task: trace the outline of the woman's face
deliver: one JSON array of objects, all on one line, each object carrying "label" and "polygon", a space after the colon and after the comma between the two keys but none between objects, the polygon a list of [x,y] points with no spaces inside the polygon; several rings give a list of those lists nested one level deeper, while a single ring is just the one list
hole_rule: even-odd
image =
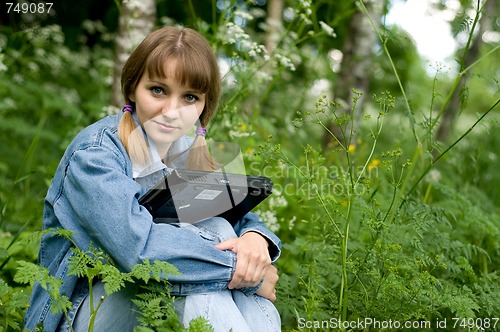
[{"label": "woman's face", "polygon": [[158,148],[166,152],[173,142],[187,133],[195,124],[203,110],[205,105],[205,94],[190,87],[181,85],[175,77],[176,64],[173,62],[167,67],[166,76],[164,79],[148,77],[147,71],[142,75],[133,95],[129,98],[135,102],[137,116],[139,121],[149,137],[155,142]]}]

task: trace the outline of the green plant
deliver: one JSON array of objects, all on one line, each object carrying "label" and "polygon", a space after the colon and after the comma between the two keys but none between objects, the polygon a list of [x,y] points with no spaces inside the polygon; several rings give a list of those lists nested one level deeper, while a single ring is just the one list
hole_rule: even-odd
[{"label": "green plant", "polygon": [[19,330],[21,329],[21,323],[23,319],[23,315],[29,299],[29,293],[24,291],[23,289],[17,289],[10,286],[7,282],[0,278],[0,331]]},{"label": "green plant", "polygon": [[[309,145],[304,147],[303,156],[297,160],[292,159],[289,152],[269,140],[258,152],[267,163],[277,162],[276,169],[294,169],[285,173],[295,178],[275,178],[279,184],[294,183],[294,196],[300,196],[300,210],[292,210],[298,221],[294,223],[289,242],[285,239],[283,263],[279,263],[282,270],[279,293],[284,297],[278,304],[283,315],[284,328],[305,327],[304,322],[313,322],[308,328],[315,330],[336,326],[343,329],[339,322],[347,322],[372,320],[406,322],[435,325],[438,320],[486,318],[500,309],[495,294],[500,290],[495,281],[498,277],[495,253],[499,250],[494,238],[500,229],[498,216],[489,198],[468,186],[465,194],[460,194],[463,184],[456,181],[464,177],[443,179],[441,174],[451,167],[464,171],[463,162],[469,156],[456,147],[457,151],[449,152],[451,160],[442,162],[440,172],[437,167],[422,180],[418,178],[423,169],[414,169],[413,181],[422,181],[421,185],[406,195],[401,193],[402,182],[411,166],[400,147],[385,152],[375,147],[378,140],[383,140],[381,120],[393,103],[392,97],[384,94],[374,97],[381,116],[374,121],[366,117],[367,123],[358,134],[359,142],[350,148],[339,143],[334,151],[322,152]],[[329,113],[336,111],[335,104],[325,102],[321,99],[315,112],[307,112],[295,122],[300,129],[308,122],[322,128],[323,106]],[[338,116],[335,121],[340,125],[350,122]],[[280,230],[286,235],[285,226],[282,222]],[[403,205],[399,197],[405,197]]]},{"label": "green plant", "polygon": [[[160,261],[151,262],[147,259],[141,264],[134,265],[130,272],[123,272],[114,266],[112,259],[100,249],[91,245],[88,251],[79,250],[73,242],[72,251],[73,255],[70,259],[69,274],[88,280],[90,308],[89,332],[93,331],[95,319],[100,307],[109,295],[121,290],[129,283],[135,283],[141,288],[134,302],[137,306],[141,326],[137,331],[181,331],[185,330],[178,320],[173,304],[173,298],[169,293],[167,276],[179,274],[178,270],[169,263]],[[19,267],[14,281],[21,283],[29,283],[32,287],[36,281],[48,292],[51,298],[51,309],[53,313],[63,312],[65,319],[69,322],[68,310],[73,306],[70,300],[59,292],[62,280],[50,275],[47,269],[34,263],[23,261],[18,261]],[[93,284],[96,279],[102,280],[106,294],[95,304],[93,300]],[[210,331],[210,327],[204,320],[200,319],[191,323],[188,331]],[[47,231],[43,233],[52,233],[51,236],[61,236],[72,242],[72,232],[62,229]]]},{"label": "green plant", "polygon": [[[286,272],[293,269],[284,263],[283,292],[288,296],[280,308],[284,315],[285,327],[297,326],[314,330],[331,327],[342,330],[349,329],[342,322],[374,320],[421,323],[420,327],[437,328],[437,321],[444,320],[485,318],[499,309],[497,301],[485,300],[497,292],[499,288],[494,283],[499,272],[490,270],[491,254],[499,250],[489,242],[487,233],[496,234],[500,226],[496,212],[479,213],[476,206],[489,206],[488,200],[474,202],[458,193],[459,188],[451,188],[436,179],[439,160],[445,168],[447,156],[457,158],[456,148],[498,104],[498,100],[461,135],[433,159],[431,154],[437,145],[432,140],[433,127],[437,120],[430,115],[427,120],[433,124],[423,125],[424,133],[420,131],[403,86],[400,82],[415,142],[413,144],[397,139],[394,143],[408,145],[409,150],[397,145],[389,151],[378,151],[376,142],[384,140],[380,118],[394,107],[394,98],[387,94],[374,98],[380,112],[374,127],[365,125],[356,134],[360,142],[352,140],[354,129],[348,116],[337,112],[339,106],[320,98],[315,111],[301,113],[294,123],[297,129],[303,129],[307,118],[329,132],[322,119],[331,117],[344,137],[337,139],[333,151],[319,151],[305,144],[303,157],[297,161],[290,158],[293,153],[269,142],[262,146],[259,152],[265,161],[272,159],[296,170],[296,178],[304,184],[311,196],[304,195],[304,191],[294,192],[303,197],[300,201],[303,211],[296,218],[306,225],[293,227],[297,237],[285,247],[290,253],[291,259],[308,263],[294,267],[293,275],[303,276],[297,279]],[[429,205],[429,200],[436,195],[436,190],[448,198],[445,204]],[[428,150],[423,150],[420,137],[424,134]],[[345,190],[336,192],[329,190],[337,185]],[[405,157],[412,148],[416,152],[411,156]],[[373,143],[366,143],[365,138],[369,136]],[[453,204],[450,200],[461,201],[460,205]],[[333,301],[338,302],[337,306],[327,305]],[[381,172],[366,172],[374,168]],[[470,225],[477,225],[473,232]]]}]

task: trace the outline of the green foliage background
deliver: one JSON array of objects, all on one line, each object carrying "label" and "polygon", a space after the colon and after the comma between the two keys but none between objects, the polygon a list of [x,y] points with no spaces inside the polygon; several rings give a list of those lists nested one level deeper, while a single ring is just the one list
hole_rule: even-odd
[{"label": "green foliage background", "polygon": [[[325,54],[330,48],[341,48],[348,19],[356,7],[351,2],[328,6],[326,2],[291,1],[296,15],[287,25],[278,48],[268,58],[260,49],[266,33],[261,29],[263,8],[256,4],[222,7],[214,17],[190,15],[188,5],[173,12],[160,10],[158,15],[191,25],[204,33],[228,66],[222,103],[211,131],[213,140],[238,142],[250,171],[268,176],[275,182],[276,193],[256,211],[281,238],[285,246],[277,265],[280,275],[277,306],[282,316],[283,330],[324,330],[326,326],[301,326],[301,322],[329,323],[332,318],[352,321],[365,319],[432,322],[447,319],[450,332],[453,318],[500,318],[500,242],[500,194],[498,118],[499,83],[498,45],[484,44],[482,55],[487,55],[470,70],[463,100],[464,106],[449,142],[436,142],[433,136],[437,128],[432,123],[452,89],[453,75],[437,64],[428,76],[428,66],[422,62],[407,35],[393,26],[380,29],[390,58],[381,50],[375,54],[374,71],[366,75],[371,81],[370,92],[365,92],[363,107],[354,109],[365,116],[356,131],[329,94],[312,89],[321,78],[335,85],[337,78]],[[113,60],[112,42],[118,12],[113,3],[98,21],[56,22],[53,17],[44,19],[41,26],[22,30],[18,24],[0,26],[0,150],[0,331],[22,330],[22,318],[31,289],[14,278],[21,261],[35,263],[38,249],[35,233],[41,229],[43,198],[65,147],[80,129],[116,109],[109,107]],[[329,119],[344,130],[345,145],[339,141],[325,148],[321,144]],[[254,15],[243,28],[232,24],[238,9]],[[320,20],[334,27],[339,37],[331,37],[321,27]],[[389,60],[399,61],[398,74],[392,71]],[[461,330],[478,330],[465,320]],[[402,80],[407,100],[396,82],[398,77]],[[316,15],[308,16],[308,7]]]}]

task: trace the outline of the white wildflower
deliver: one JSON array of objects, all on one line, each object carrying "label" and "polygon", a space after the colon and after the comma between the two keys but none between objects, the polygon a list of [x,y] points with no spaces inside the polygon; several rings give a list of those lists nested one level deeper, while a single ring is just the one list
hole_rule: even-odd
[{"label": "white wildflower", "polygon": [[249,55],[254,58],[262,54],[265,54],[266,52],[265,46],[264,45],[260,45],[254,42],[253,41],[250,45],[250,49],[248,52]]},{"label": "white wildflower", "polygon": [[288,222],[289,230],[292,230],[295,224],[295,222],[297,218],[296,216],[292,216],[294,217]]},{"label": "white wildflower", "polygon": [[280,54],[276,54],[274,55],[278,63],[282,66],[291,70],[291,71],[295,71],[296,70],[295,66],[290,58],[284,56]]},{"label": "white wildflower", "polygon": [[281,192],[275,189],[274,191],[273,189],[273,194],[269,199],[269,208],[272,209],[283,207],[285,207],[288,205],[288,201],[286,199],[281,193]]},{"label": "white wildflower", "polygon": [[175,20],[169,17],[164,16],[160,18],[160,25],[164,27],[166,26],[170,26],[175,25]]},{"label": "white wildflower", "polygon": [[58,25],[51,25],[49,26],[48,27],[49,31],[48,35],[52,38],[52,40],[58,44],[63,44],[64,42],[64,34],[62,31],[62,27]]},{"label": "white wildflower", "polygon": [[39,69],[39,65],[35,63],[30,61],[27,65],[27,66],[31,72],[38,72],[40,68]]},{"label": "white wildflower", "polygon": [[100,116],[103,117],[110,115],[117,114],[120,110],[120,109],[114,106],[110,105],[106,106],[103,106],[100,113]]},{"label": "white wildflower", "polygon": [[248,12],[240,10],[236,10],[234,13],[235,16],[239,16],[243,19],[250,21],[251,21],[255,18]]},{"label": "white wildflower", "polygon": [[228,134],[231,138],[246,137],[252,136],[256,133],[254,132],[242,132],[234,130],[230,130],[228,133]]},{"label": "white wildflower", "polygon": [[312,15],[312,9],[311,0],[301,0],[299,1],[300,5],[300,9],[295,11],[299,16],[305,23],[309,25],[313,23],[312,22],[310,18]]},{"label": "white wildflower", "polygon": [[299,1],[301,6],[304,8],[310,8],[311,6],[311,2],[306,0],[301,0]]},{"label": "white wildflower", "polygon": [[268,210],[263,212],[259,210],[255,211],[255,212],[266,225],[270,231],[275,232],[279,231],[280,227],[278,220],[276,216],[276,212],[274,211]]},{"label": "white wildflower", "polygon": [[8,40],[6,36],[2,34],[0,34],[0,52],[2,48],[6,48]]},{"label": "white wildflower", "polygon": [[438,183],[440,181],[441,177],[441,173],[440,171],[436,169],[433,169],[429,171],[426,177],[428,182],[434,183]]},{"label": "white wildflower", "polygon": [[62,95],[62,98],[70,104],[79,104],[81,101],[80,95],[78,93],[75,89],[68,89],[67,91],[66,89]]},{"label": "white wildflower", "polygon": [[296,14],[296,12],[290,7],[286,7],[283,11],[283,16],[284,20],[289,22],[293,20],[295,18]]},{"label": "white wildflower", "polygon": [[47,64],[51,67],[52,70],[58,70],[63,68],[63,64],[61,58],[53,54],[49,54],[47,58],[46,59]]},{"label": "white wildflower", "polygon": [[4,72],[8,70],[7,66],[3,63],[4,55],[5,54],[0,53],[0,72]]},{"label": "white wildflower", "polygon": [[102,58],[103,59],[98,59],[97,62],[98,65],[109,69],[113,68],[114,64],[114,61],[110,59]]},{"label": "white wildflower", "polygon": [[322,29],[330,36],[335,38],[336,37],[337,37],[336,33],[335,33],[333,28],[324,22],[322,21],[319,22],[319,23]]},{"label": "white wildflower", "polygon": [[305,13],[301,13],[300,16],[300,17],[307,25],[311,25],[312,23],[311,19],[307,16],[311,16]]},{"label": "white wildflower", "polygon": [[25,79],[24,78],[21,74],[17,73],[15,74],[14,74],[12,78],[14,82],[19,84],[23,84],[25,83]]},{"label": "white wildflower", "polygon": [[235,24],[229,21],[226,25],[226,30],[224,34],[226,36],[225,41],[226,43],[233,44],[239,41],[245,40],[249,40],[250,39],[249,35],[245,33],[241,26]]},{"label": "white wildflower", "polygon": [[272,76],[268,73],[262,70],[257,72],[256,71],[255,76],[256,80],[260,82],[269,82],[272,80]]},{"label": "white wildflower", "polygon": [[114,80],[114,78],[110,75],[108,75],[104,77],[103,82],[104,85],[109,87],[113,85],[112,84]]},{"label": "white wildflower", "polygon": [[250,11],[249,14],[254,18],[265,18],[267,13],[266,12],[266,11],[260,8],[253,7]]},{"label": "white wildflower", "polygon": [[36,58],[41,59],[45,58],[47,53],[45,49],[40,48],[36,48],[35,50],[35,54]]},{"label": "white wildflower", "polygon": [[1,101],[2,109],[15,109],[16,107],[16,101],[13,99],[9,97],[5,98]]},{"label": "white wildflower", "polygon": [[250,40],[244,39],[240,41],[240,46],[242,49],[243,50],[252,50],[256,44],[256,43]]}]

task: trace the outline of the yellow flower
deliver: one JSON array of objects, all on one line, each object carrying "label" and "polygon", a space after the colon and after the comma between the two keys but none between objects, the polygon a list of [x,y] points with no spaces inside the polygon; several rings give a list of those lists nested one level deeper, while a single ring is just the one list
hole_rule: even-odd
[{"label": "yellow flower", "polygon": [[350,144],[348,148],[348,152],[354,152],[356,149],[356,145],[352,144]]},{"label": "yellow flower", "polygon": [[370,170],[371,170],[375,168],[379,165],[381,161],[378,159],[374,159],[369,163],[368,168]]}]

